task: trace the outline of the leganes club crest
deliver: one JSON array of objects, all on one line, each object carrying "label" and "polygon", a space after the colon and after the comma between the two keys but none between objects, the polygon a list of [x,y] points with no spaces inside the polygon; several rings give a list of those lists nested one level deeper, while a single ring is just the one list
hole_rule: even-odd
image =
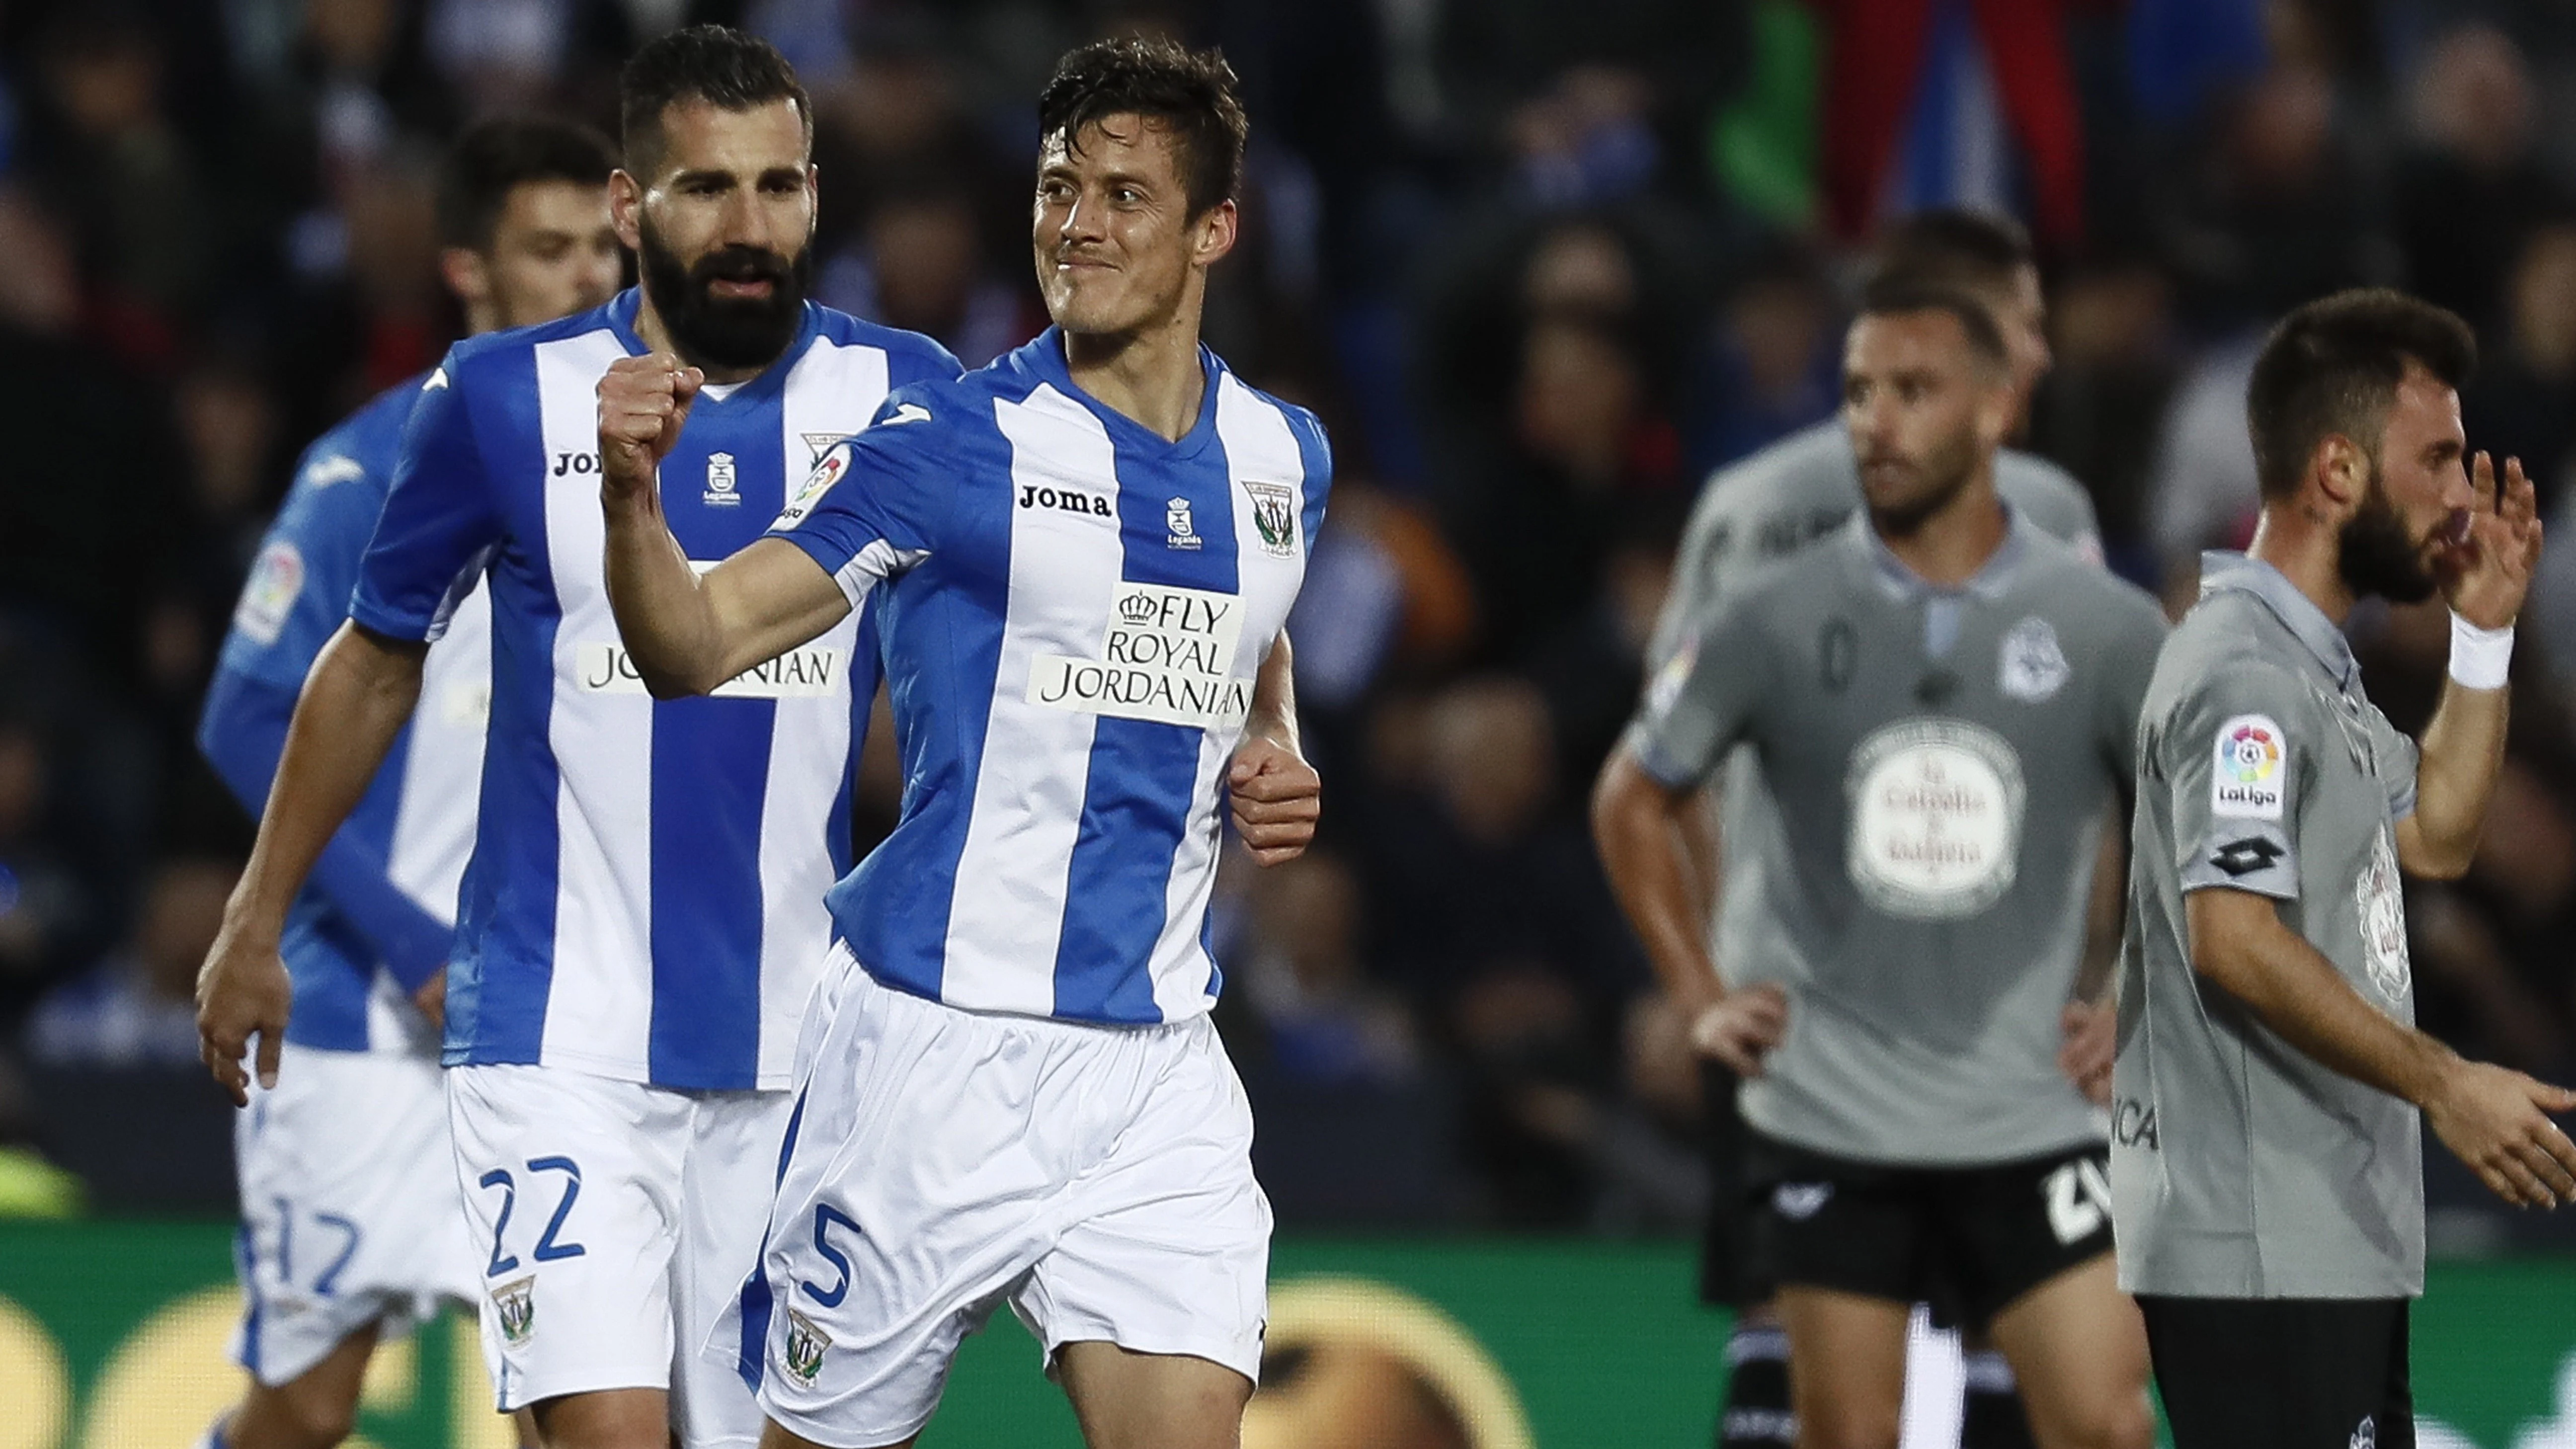
[{"label": "leganes club crest", "polygon": [[1264,552],[1283,558],[1295,555],[1297,541],[1297,521],[1296,492],[1289,484],[1244,479],[1242,485],[1251,499],[1253,521]]},{"label": "leganes club crest", "polygon": [[526,1343],[533,1334],[533,1274],[494,1289],[491,1293],[500,1330],[505,1341],[514,1346]]},{"label": "leganes club crest", "polygon": [[784,1348],[787,1372],[801,1383],[810,1386],[816,1381],[832,1339],[819,1326],[799,1312],[790,1309],[787,1316],[789,1330]]}]

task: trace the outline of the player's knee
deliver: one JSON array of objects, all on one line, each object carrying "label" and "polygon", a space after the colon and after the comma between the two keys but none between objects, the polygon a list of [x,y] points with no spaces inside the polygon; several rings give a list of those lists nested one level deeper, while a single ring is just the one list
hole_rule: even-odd
[{"label": "player's knee", "polygon": [[2150,1449],[2154,1442],[2153,1414],[2143,1393],[2131,1395],[2111,1395],[2093,1403],[2081,1405],[2050,1433],[2041,1436],[2042,1449]]},{"label": "player's knee", "polygon": [[1897,1449],[1901,1433],[1901,1411],[1891,1412],[1873,1406],[1839,1405],[1811,1408],[1801,1405],[1797,1415],[1798,1449]]},{"label": "player's knee", "polygon": [[336,1449],[355,1429],[356,1404],[343,1396],[309,1384],[298,1383],[281,1392],[269,1422],[282,1430],[292,1443],[279,1449]]}]

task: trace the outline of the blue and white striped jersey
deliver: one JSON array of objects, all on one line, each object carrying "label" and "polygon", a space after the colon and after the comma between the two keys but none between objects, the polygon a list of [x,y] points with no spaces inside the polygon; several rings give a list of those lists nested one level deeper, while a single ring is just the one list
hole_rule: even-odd
[{"label": "blue and white striped jersey", "polygon": [[[461,600],[443,637],[426,657],[420,705],[356,809],[330,842],[288,917],[280,948],[296,991],[286,1039],[321,1049],[423,1052],[433,1049],[427,1027],[408,999],[448,958],[460,879],[475,836],[474,787],[480,773],[490,673],[488,596],[478,588]],[[251,570],[235,612],[199,727],[199,746],[254,815],[264,807],[299,691],[316,656],[345,618],[359,565],[392,480],[404,422],[421,390],[416,377],[384,393],[311,444]]]},{"label": "blue and white striped jersey", "polygon": [[[849,859],[849,775],[878,671],[859,616],[702,698],[654,702],[624,652],[604,588],[595,385],[614,359],[647,351],[632,329],[639,297],[631,290],[589,314],[459,343],[425,387],[349,613],[360,625],[402,638],[430,637],[460,576],[487,573],[493,608],[493,685],[479,837],[463,886],[448,994],[447,1064],[536,1063],[682,1089],[775,1088],[789,1084],[798,1016],[833,937],[821,896]],[[865,426],[891,388],[957,375],[954,360],[934,342],[808,305],[804,325],[779,363],[748,383],[705,388],[661,471],[663,512],[690,557],[712,564],[757,538],[787,491],[839,437]]]},{"label": "blue and white striped jersey", "polygon": [[775,527],[834,575],[855,606],[875,600],[906,782],[894,834],[831,893],[832,917],[860,963],[886,985],[963,1008],[1133,1025],[1183,1019],[1208,1010],[1221,980],[1206,941],[1229,757],[1240,737],[1259,667],[1294,602],[1330,485],[1328,444],[1311,414],[1256,392],[1202,349],[1207,385],[1199,418],[1177,444],[1088,397],[1072,382],[1054,329],[975,374],[894,394],[872,428],[827,454]]}]

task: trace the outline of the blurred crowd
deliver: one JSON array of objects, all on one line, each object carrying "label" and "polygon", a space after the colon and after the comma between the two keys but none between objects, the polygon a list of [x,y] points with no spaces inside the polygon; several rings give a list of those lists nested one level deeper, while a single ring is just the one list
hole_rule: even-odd
[{"label": "blurred crowd", "polygon": [[[1842,298],[1860,247],[1885,217],[1928,204],[1989,205],[2023,217],[2045,256],[2055,357],[2026,438],[2092,489],[2112,567],[2184,604],[2203,548],[2242,543],[2256,500],[2242,392],[2262,328],[2294,303],[2356,282],[2403,284],[2477,324],[2486,366],[2464,401],[2472,445],[2521,456],[2557,514],[2576,461],[2576,0],[1591,0],[1576,26],[1554,0],[20,0],[0,12],[0,1137],[77,1159],[68,1125],[101,1073],[191,1072],[190,985],[249,829],[189,745],[197,701],[252,551],[302,444],[372,393],[434,362],[461,322],[436,278],[427,178],[439,144],[467,117],[517,107],[612,121],[617,64],[638,38],[695,19],[741,24],[776,41],[814,92],[823,207],[811,274],[818,301],[937,337],[977,366],[1042,326],[1024,249],[1034,93],[1062,48],[1099,33],[1146,28],[1226,48],[1255,117],[1244,244],[1213,280],[1209,339],[1249,380],[1320,411],[1337,448],[1336,500],[1292,626],[1308,740],[1328,789],[1319,848],[1285,869],[1230,871],[1219,905],[1222,1021],[1261,1112],[1263,1173],[1286,1219],[1661,1232],[1693,1223],[1704,1195],[1696,1069],[1608,895],[1582,822],[1585,790],[1628,714],[1681,522],[1708,473],[1835,412]],[[2576,718],[2576,519],[2565,519],[2523,652],[2513,754],[2476,871],[2410,899],[2424,1019],[2465,1049],[2564,1078],[2576,1070]],[[2420,727],[2443,670],[2440,614],[2378,610],[2355,622],[2372,690],[2402,727]],[[865,829],[889,825],[892,793],[877,769]]]}]

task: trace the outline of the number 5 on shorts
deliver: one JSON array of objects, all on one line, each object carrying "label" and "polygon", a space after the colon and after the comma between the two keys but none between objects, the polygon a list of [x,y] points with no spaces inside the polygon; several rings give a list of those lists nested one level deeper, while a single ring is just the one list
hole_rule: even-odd
[{"label": "number 5 on shorts", "polygon": [[[566,1157],[554,1156],[528,1160],[524,1167],[530,1172],[558,1172],[565,1175],[565,1189],[533,1251],[534,1259],[543,1262],[582,1256],[587,1250],[580,1243],[558,1243],[557,1237],[580,1194],[581,1174],[578,1163]],[[487,1268],[487,1277],[498,1276],[519,1266],[519,1257],[505,1252],[504,1239],[515,1206],[517,1186],[510,1171],[496,1168],[479,1178],[479,1185],[486,1188],[499,1187],[505,1195],[495,1223],[491,1256]]]}]

